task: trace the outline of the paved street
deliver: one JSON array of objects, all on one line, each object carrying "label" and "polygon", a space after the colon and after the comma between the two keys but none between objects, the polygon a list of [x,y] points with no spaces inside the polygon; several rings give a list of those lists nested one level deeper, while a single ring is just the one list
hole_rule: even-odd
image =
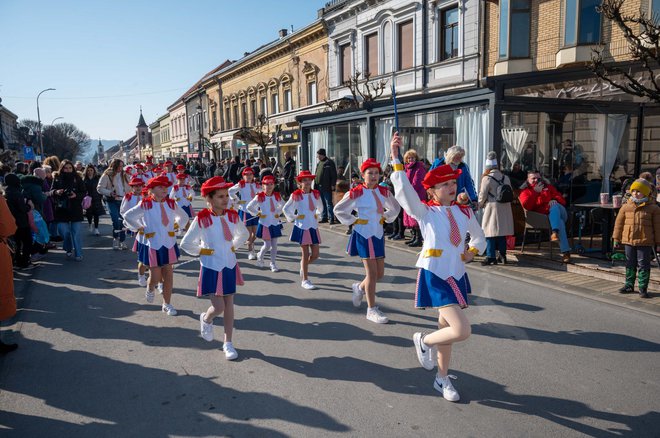
[{"label": "paved street", "polygon": [[[455,405],[445,401],[432,389],[433,373],[419,367],[410,341],[414,331],[434,329],[436,316],[433,310],[416,311],[412,304],[415,275],[413,254],[388,248],[386,275],[378,299],[392,322],[384,327],[369,322],[350,303],[350,283],[362,276],[359,264],[342,253],[346,236],[324,230],[321,260],[312,278],[321,289],[307,292],[298,286],[298,248],[288,242],[280,245],[280,272],[271,278],[270,271],[257,269],[242,250],[239,254],[246,283],[237,296],[235,345],[241,357],[235,362],[226,362],[218,340],[208,344],[199,335],[198,315],[208,304],[194,297],[199,264],[186,256],[176,269],[174,305],[180,311],[177,317],[166,317],[158,306],[145,303],[143,289],[136,285],[133,253],[111,251],[107,220],[101,228],[107,237],[94,238],[85,232],[85,260],[81,263],[66,260],[63,251],[55,251],[33,272],[31,281],[22,273],[15,279],[21,311],[6,337],[20,342],[19,350],[0,359],[0,436],[34,437],[303,436],[547,437],[598,436],[633,437],[658,436],[660,388],[660,322],[657,317],[510,278],[487,274],[481,269],[470,270],[475,295],[467,313],[473,325],[473,337],[455,348],[452,373],[463,400]],[[221,321],[216,318],[215,339],[221,339]]]}]

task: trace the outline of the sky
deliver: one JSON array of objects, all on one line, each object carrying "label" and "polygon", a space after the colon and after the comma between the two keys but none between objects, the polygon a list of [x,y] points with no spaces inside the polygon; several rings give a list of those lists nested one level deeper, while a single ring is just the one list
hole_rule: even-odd
[{"label": "sky", "polygon": [[125,139],[135,134],[141,106],[148,125],[167,112],[167,108],[201,77],[228,59],[235,60],[241,58],[243,54],[278,38],[278,29],[298,30],[317,19],[317,10],[325,5],[323,0],[85,0],[0,0],[0,96],[2,104],[21,119],[37,119],[37,95],[42,89],[55,88],[42,94],[39,103],[42,124],[50,124],[56,117],[63,117],[55,122],[73,123],[94,139]]}]

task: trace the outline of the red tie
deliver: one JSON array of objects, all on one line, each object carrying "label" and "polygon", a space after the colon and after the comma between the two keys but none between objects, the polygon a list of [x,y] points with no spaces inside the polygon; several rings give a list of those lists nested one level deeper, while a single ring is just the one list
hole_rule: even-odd
[{"label": "red tie", "polygon": [[251,198],[254,198],[255,194],[256,194],[254,188],[254,186],[251,182],[250,184],[250,188]]},{"label": "red tie", "polygon": [[315,210],[315,206],[314,202],[312,198],[313,198],[313,194],[311,193],[307,195],[308,197],[309,208],[311,212],[314,212]]},{"label": "red tie", "polygon": [[162,223],[164,226],[168,226],[169,224],[169,219],[165,210],[164,203],[166,202],[160,202],[161,216]]},{"label": "red tie", "polygon": [[461,237],[460,233],[459,228],[450,208],[447,209],[447,214],[450,225],[450,241],[454,246],[458,247],[461,242]]},{"label": "red tie", "polygon": [[232,240],[232,235],[228,225],[223,217],[220,218],[221,222],[224,236],[227,242]]},{"label": "red tie", "polygon": [[272,196],[268,198],[270,198],[270,211],[274,213],[275,211],[275,206],[273,202]]},{"label": "red tie", "polygon": [[378,190],[376,189],[372,190],[372,192],[373,195],[377,206],[377,209],[378,213],[382,215],[384,210],[383,211],[383,206],[376,192]]}]

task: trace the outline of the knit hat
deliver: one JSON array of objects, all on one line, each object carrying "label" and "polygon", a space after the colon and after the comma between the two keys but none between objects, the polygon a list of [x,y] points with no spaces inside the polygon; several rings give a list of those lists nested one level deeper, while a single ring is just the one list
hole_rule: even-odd
[{"label": "knit hat", "polygon": [[487,158],[485,163],[485,167],[486,169],[490,169],[497,168],[498,163],[497,160],[497,155],[495,151],[491,151],[487,153]]},{"label": "knit hat", "polygon": [[644,179],[640,178],[636,180],[635,180],[630,187],[630,191],[636,190],[642,193],[646,197],[647,197],[651,194],[652,188],[651,184],[647,181]]},{"label": "knit hat", "polygon": [[33,174],[41,179],[45,179],[46,177],[46,173],[44,169],[40,167],[39,168],[35,168],[33,171]]}]

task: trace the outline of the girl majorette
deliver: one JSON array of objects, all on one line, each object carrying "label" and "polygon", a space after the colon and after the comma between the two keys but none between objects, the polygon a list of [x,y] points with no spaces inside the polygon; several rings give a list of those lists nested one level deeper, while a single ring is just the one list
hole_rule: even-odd
[{"label": "girl majorette", "polygon": [[310,290],[317,288],[308,280],[308,266],[319,257],[319,246],[321,240],[318,228],[318,216],[322,214],[323,208],[319,191],[310,189],[315,177],[309,170],[303,170],[296,178],[300,188],[293,192],[283,209],[284,214],[289,222],[295,222],[290,240],[300,244],[302,253],[300,263],[301,287]]},{"label": "girl majorette", "polygon": [[254,260],[257,258],[254,252],[254,243],[256,239],[256,233],[259,218],[249,213],[246,208],[248,203],[252,200],[261,189],[260,185],[254,181],[254,172],[252,168],[247,167],[242,170],[242,180],[229,189],[229,195],[234,205],[238,207],[238,213],[240,218],[246,227],[249,233],[249,237],[247,243],[247,247],[249,252],[248,257],[249,260]]},{"label": "girl majorette", "polygon": [[[391,176],[397,199],[405,211],[419,223],[424,242],[416,265],[419,269],[415,298],[417,308],[433,307],[439,309],[439,329],[429,334],[415,333],[413,339],[418,360],[425,369],[430,370],[434,368],[433,354],[437,351],[438,372],[434,382],[434,388],[443,394],[444,398],[450,401],[459,401],[459,395],[447,375],[453,343],[467,339],[471,332],[470,325],[462,309],[469,307],[467,294],[471,291],[465,264],[484,251],[486,246],[484,233],[469,205],[459,205],[455,203],[457,187],[456,181],[461,172],[460,168],[455,170],[449,165],[442,165],[428,172],[422,182],[430,201],[422,202],[406,176],[403,165],[399,160],[400,138],[396,132],[390,144],[394,171]],[[469,250],[465,245],[466,235],[470,233]]]},{"label": "girl majorette", "polygon": [[276,264],[277,246],[277,239],[282,236],[282,225],[279,218],[282,213],[284,203],[279,193],[274,191],[275,181],[274,176],[268,175],[263,177],[262,182],[263,191],[259,192],[246,206],[247,212],[259,218],[256,237],[263,239],[264,245],[257,255],[257,262],[259,267],[263,267],[265,253],[270,250],[270,268],[272,272],[280,271]]},{"label": "girl majorette", "polygon": [[[120,215],[125,218],[125,214],[139,203],[142,198],[142,192],[144,185],[142,178],[138,175],[134,175],[129,184],[132,191],[128,193],[123,197],[120,208]],[[144,243],[144,231],[130,227],[124,219],[124,223],[129,230],[136,234],[132,251],[139,254],[141,248]],[[145,264],[141,263],[138,256],[138,285],[142,287],[147,287],[147,278],[146,273],[148,268]]]},{"label": "girl majorette", "polygon": [[[361,282],[353,283],[352,288],[353,292],[352,299],[354,307],[359,307],[362,299],[366,292],[368,307],[366,318],[373,322],[384,324],[389,321],[387,317],[376,305],[376,284],[384,275],[384,262],[385,254],[383,224],[393,222],[397,217],[401,208],[387,188],[378,185],[382,171],[379,163],[372,158],[368,158],[362,165],[361,170],[364,182],[346,193],[342,200],[337,203],[334,208],[334,215],[343,225],[354,225],[347,246],[347,253],[352,256],[358,255],[362,260],[365,270],[365,279]],[[357,211],[357,216],[353,215],[353,211]]]},{"label": "girl majorette", "polygon": [[190,185],[186,183],[187,179],[187,175],[179,172],[176,176],[177,182],[171,189],[168,196],[175,201],[188,215],[191,220],[194,214],[192,208],[191,202],[193,199],[194,192]]},{"label": "girl majorette", "polygon": [[201,265],[197,291],[197,297],[209,296],[212,305],[200,317],[200,334],[208,342],[213,341],[213,318],[224,314],[224,340],[223,349],[226,359],[233,360],[239,356],[232,344],[234,313],[233,297],[237,286],[245,284],[234,251],[247,240],[248,232],[235,210],[228,209],[229,199],[228,189],[233,186],[218,175],[206,181],[201,188],[201,192],[209,207],[199,212],[181,242],[181,249],[193,256],[199,256]]},{"label": "girl majorette", "polygon": [[124,219],[130,228],[138,230],[143,229],[146,242],[138,256],[141,263],[149,266],[150,274],[145,296],[148,303],[153,303],[155,295],[155,290],[162,278],[163,286],[163,298],[162,311],[171,316],[176,315],[177,311],[170,303],[173,284],[173,264],[177,262],[179,255],[179,249],[176,243],[176,230],[184,228],[188,222],[188,215],[177,205],[175,201],[167,197],[167,190],[170,184],[166,176],[159,176],[149,180],[146,187],[149,191],[149,196],[142,199],[138,205],[127,211]]}]

